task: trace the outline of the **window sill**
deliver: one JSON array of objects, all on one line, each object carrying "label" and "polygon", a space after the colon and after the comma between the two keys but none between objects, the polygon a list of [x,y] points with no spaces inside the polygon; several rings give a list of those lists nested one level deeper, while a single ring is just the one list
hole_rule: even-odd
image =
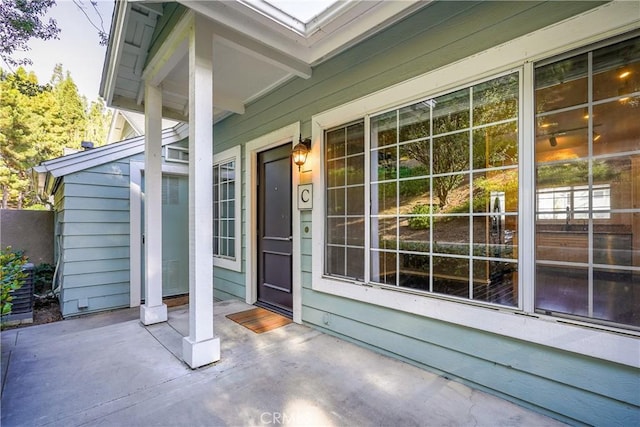
[{"label": "window sill", "polygon": [[488,306],[481,306],[408,291],[357,283],[352,281],[329,278],[321,275],[314,277],[312,290],[396,310],[529,342],[638,368],[640,363],[637,357],[640,352],[640,334],[630,330],[607,328],[600,325],[520,311],[506,307]]}]

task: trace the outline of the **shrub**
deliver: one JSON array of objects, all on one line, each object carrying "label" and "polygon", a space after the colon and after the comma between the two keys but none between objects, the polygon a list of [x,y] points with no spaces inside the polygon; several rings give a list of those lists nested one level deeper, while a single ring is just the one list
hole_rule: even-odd
[{"label": "shrub", "polygon": [[413,215],[422,215],[408,218],[408,226],[412,229],[418,230],[421,229],[426,229],[430,228],[431,224],[431,218],[430,214],[435,213],[435,208],[429,205],[422,204],[418,204],[413,207],[410,213]]},{"label": "shrub", "polygon": [[52,264],[46,263],[41,263],[34,268],[34,293],[40,295],[46,294],[48,292],[52,289],[52,284],[55,268]]},{"label": "shrub", "polygon": [[21,269],[26,262],[26,258],[21,251],[13,252],[9,246],[4,250],[0,249],[0,314],[6,315],[11,313],[12,304],[11,302],[13,299],[12,292],[20,288],[28,274]]}]

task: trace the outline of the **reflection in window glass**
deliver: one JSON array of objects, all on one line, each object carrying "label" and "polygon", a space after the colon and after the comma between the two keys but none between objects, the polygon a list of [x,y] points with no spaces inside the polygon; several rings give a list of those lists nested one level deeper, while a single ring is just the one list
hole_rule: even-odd
[{"label": "reflection in window glass", "polygon": [[213,250],[214,256],[227,259],[235,259],[236,255],[235,250],[235,207],[236,199],[235,195],[236,177],[236,162],[232,160],[213,165],[213,180],[214,184],[213,193]]},{"label": "reflection in window glass", "polygon": [[607,323],[640,327],[640,194],[637,190],[640,186],[640,121],[638,117],[640,102],[640,37],[628,40],[575,56],[537,66],[535,74],[536,106],[536,260],[535,306],[537,311],[548,314],[592,319]]},{"label": "reflection in window glass", "polygon": [[[364,122],[357,123],[327,131],[325,135],[326,183],[326,251],[325,274],[360,280],[364,279],[364,157]],[[390,133],[387,129],[380,132],[382,138]]]},{"label": "reflection in window glass", "polygon": [[[518,141],[519,75],[514,73],[434,98],[430,98],[371,118],[370,175],[370,281],[382,284],[511,306],[518,305],[516,258],[517,260]],[[486,266],[483,273],[471,274],[470,265],[475,262]]]}]

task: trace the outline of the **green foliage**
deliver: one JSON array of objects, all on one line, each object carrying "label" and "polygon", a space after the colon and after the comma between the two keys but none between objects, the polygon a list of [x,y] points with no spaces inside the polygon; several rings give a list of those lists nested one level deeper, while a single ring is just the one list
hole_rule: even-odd
[{"label": "green foliage", "polygon": [[41,295],[46,293],[52,289],[52,284],[55,268],[52,264],[46,263],[41,263],[34,268],[34,293]]},{"label": "green foliage", "polygon": [[14,208],[21,209],[41,203],[31,184],[30,169],[42,162],[63,155],[65,148],[80,149],[82,139],[92,139],[98,147],[105,142],[110,120],[102,99],[93,103],[91,111],[87,112],[86,99],[79,94],[76,86],[69,73],[64,71],[59,63],[55,68],[50,83],[43,86],[38,84],[38,80],[34,73],[29,73],[20,66],[14,74],[0,70],[0,193],[1,199],[0,208]]},{"label": "green foliage", "polygon": [[430,228],[432,219],[431,214],[436,212],[436,208],[429,205],[423,204],[418,204],[413,207],[410,213],[413,215],[425,215],[423,216],[410,217],[408,220],[408,224],[409,228],[417,230],[422,229],[426,229]]},{"label": "green foliage", "polygon": [[[537,169],[537,184],[541,186],[554,186],[583,185],[588,182],[589,172],[589,166],[587,161],[575,161],[557,165],[542,166]],[[594,161],[592,165],[592,172],[593,182],[610,182],[615,180],[619,177],[620,173],[613,168],[610,164],[605,161]]]},{"label": "green foliage", "polygon": [[14,66],[32,64],[32,60],[25,58],[15,60],[11,55],[16,52],[23,52],[29,50],[27,42],[32,38],[46,40],[58,37],[59,30],[55,20],[50,18],[46,23],[41,20],[51,6],[55,5],[55,0],[1,0],[0,5],[0,57],[7,65]]},{"label": "green foliage", "polygon": [[20,288],[28,274],[21,269],[26,262],[26,257],[19,251],[12,251],[10,246],[5,249],[0,249],[0,314],[6,315],[11,313],[12,304],[11,302],[13,299],[12,292]]}]

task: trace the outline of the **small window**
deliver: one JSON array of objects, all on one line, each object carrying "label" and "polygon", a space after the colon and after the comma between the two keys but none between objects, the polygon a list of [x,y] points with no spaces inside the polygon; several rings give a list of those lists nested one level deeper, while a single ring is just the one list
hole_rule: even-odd
[{"label": "small window", "polygon": [[213,245],[214,265],[225,268],[240,271],[240,199],[239,195],[240,181],[240,147],[236,147],[214,156],[213,173]]},{"label": "small window", "polygon": [[165,161],[167,162],[184,163],[188,164],[189,160],[189,153],[188,148],[172,146],[165,146]]}]

